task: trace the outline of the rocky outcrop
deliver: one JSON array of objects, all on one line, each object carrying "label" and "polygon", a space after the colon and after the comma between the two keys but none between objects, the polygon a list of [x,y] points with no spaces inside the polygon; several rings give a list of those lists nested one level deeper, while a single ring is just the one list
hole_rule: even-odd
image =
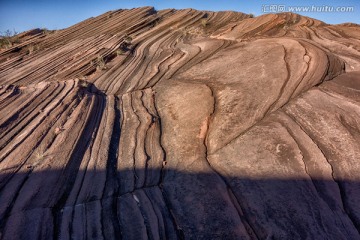
[{"label": "rocky outcrop", "polygon": [[332,25],[291,13],[266,15],[253,18],[243,13],[198,11],[191,9],[157,11],[147,8],[112,11],[59,31],[32,31],[19,35],[20,43],[0,52],[0,239],[286,239],[360,239],[360,91],[359,26],[352,24]]}]

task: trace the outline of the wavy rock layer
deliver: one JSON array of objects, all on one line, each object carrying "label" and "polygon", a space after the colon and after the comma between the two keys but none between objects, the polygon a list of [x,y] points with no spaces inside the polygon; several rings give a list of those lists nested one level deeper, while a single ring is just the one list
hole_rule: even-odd
[{"label": "wavy rock layer", "polygon": [[292,14],[263,15],[255,18],[237,12],[206,12],[189,9],[156,11],[152,8],[112,11],[65,29],[53,32],[31,31],[19,35],[20,43],[0,53],[0,239],[271,239],[360,239],[360,38],[360,27],[351,24],[329,25],[316,20]]}]

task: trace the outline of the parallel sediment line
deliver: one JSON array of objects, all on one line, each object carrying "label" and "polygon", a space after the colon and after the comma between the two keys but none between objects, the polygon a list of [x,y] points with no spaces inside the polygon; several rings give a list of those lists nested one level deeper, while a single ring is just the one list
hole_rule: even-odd
[{"label": "parallel sediment line", "polygon": [[290,13],[272,14],[255,17],[243,13],[199,11],[193,9],[157,11],[151,7],[112,11],[84,21],[66,29],[55,31],[32,30],[18,35],[20,42],[0,51],[0,239],[251,239],[360,239],[360,163],[360,95],[359,26],[350,24],[329,25],[317,20]]}]

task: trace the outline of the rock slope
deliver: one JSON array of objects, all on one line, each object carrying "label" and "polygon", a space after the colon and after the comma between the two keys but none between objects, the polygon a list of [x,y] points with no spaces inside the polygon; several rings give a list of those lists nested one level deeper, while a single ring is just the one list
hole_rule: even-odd
[{"label": "rock slope", "polygon": [[235,12],[209,12],[190,9],[157,11],[150,7],[112,11],[62,30],[50,31],[33,30],[19,35],[20,42],[0,52],[0,239],[341,239],[360,239],[360,27],[354,24],[332,25],[291,13],[265,15],[253,18],[249,15]]}]

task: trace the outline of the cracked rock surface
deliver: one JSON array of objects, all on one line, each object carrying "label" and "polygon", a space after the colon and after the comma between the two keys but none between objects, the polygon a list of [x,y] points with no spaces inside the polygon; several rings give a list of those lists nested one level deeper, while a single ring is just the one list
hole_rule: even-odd
[{"label": "cracked rock surface", "polygon": [[355,24],[329,25],[314,19],[290,13],[265,15],[254,18],[238,12],[209,12],[190,9],[157,11],[150,7],[113,11],[84,21],[69,28],[52,32],[30,31],[19,35],[20,43],[0,52],[0,239],[335,239],[360,239],[360,27]]}]

